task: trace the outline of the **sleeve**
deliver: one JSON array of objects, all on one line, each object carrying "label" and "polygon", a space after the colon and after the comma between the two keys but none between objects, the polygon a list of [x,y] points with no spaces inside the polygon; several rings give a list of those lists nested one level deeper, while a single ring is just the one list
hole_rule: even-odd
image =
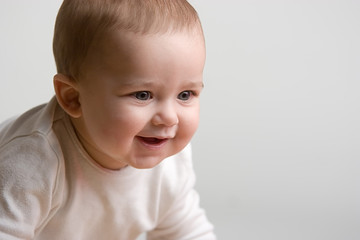
[{"label": "sleeve", "polygon": [[5,240],[34,239],[37,232],[46,223],[47,219],[51,214],[53,202],[52,196],[55,186],[54,175],[56,175],[57,161],[48,161],[54,158],[54,152],[41,150],[45,147],[50,148],[42,138],[33,138],[30,142],[23,138],[18,138],[0,148],[0,239]]},{"label": "sleeve", "polygon": [[[156,228],[147,234],[148,240],[160,240],[164,239],[181,240],[215,240],[216,238],[213,229],[213,225],[208,220],[204,211],[199,204],[199,194],[194,190],[195,180],[195,174],[192,166],[191,157],[191,150],[189,145],[176,161],[180,161],[183,167],[183,170],[175,169],[175,173],[170,171],[171,175],[176,176],[171,178],[178,180],[173,180],[173,185],[168,185],[177,191],[174,191],[173,201],[167,211],[161,218]],[[182,168],[178,166],[177,168]]]}]

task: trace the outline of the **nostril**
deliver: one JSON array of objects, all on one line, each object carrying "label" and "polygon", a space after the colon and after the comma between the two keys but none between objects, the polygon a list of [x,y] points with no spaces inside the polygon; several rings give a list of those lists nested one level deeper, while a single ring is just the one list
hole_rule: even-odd
[{"label": "nostril", "polygon": [[158,114],[153,118],[152,123],[157,126],[163,125],[164,126],[171,127],[176,125],[180,122],[179,121],[177,114],[165,113],[161,113],[163,114]]}]

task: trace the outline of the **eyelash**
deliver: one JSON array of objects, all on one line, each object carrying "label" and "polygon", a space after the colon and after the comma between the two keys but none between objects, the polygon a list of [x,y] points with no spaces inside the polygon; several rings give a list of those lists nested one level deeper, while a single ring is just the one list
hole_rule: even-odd
[{"label": "eyelash", "polygon": [[[151,92],[147,91],[138,91],[140,92],[136,92],[132,94],[136,99],[142,101],[146,101],[152,99],[152,95]],[[144,98],[144,94],[146,94],[146,99],[142,99],[140,96],[142,93]]]},{"label": "eyelash", "polygon": [[[132,94],[132,96],[136,98],[137,100],[142,101],[147,101],[153,98],[152,93],[148,91],[140,91]],[[193,97],[199,95],[195,92],[190,90],[180,92],[177,96],[177,100],[178,99],[185,102],[192,98]],[[184,93],[188,94],[184,97],[186,97],[186,99],[180,99],[182,98],[181,95],[184,94]]]},{"label": "eyelash", "polygon": [[[197,95],[194,91],[186,90],[187,91],[182,91],[182,92],[178,94],[178,99],[182,101],[187,101],[193,97],[193,96],[197,96]],[[180,96],[185,93],[186,93],[187,93],[188,97],[189,98],[182,100],[184,99],[180,99]]]}]

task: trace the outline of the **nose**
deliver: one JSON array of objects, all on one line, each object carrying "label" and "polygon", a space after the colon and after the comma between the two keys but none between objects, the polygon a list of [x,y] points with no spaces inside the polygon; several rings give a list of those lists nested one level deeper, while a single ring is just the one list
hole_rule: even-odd
[{"label": "nose", "polygon": [[162,126],[171,127],[178,124],[179,122],[178,114],[176,108],[173,103],[167,102],[166,103],[160,104],[158,105],[157,110],[154,116],[153,115],[152,123],[157,126]]}]

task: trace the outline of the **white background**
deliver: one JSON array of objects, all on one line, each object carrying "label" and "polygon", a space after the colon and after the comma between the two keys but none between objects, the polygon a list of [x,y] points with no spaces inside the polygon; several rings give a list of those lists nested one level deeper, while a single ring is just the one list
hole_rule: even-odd
[{"label": "white background", "polygon": [[[202,20],[207,42],[207,64],[205,70],[205,87],[202,97],[201,125],[193,141],[195,167],[198,175],[197,188],[202,198],[202,203],[215,227],[219,239],[274,240],[360,240],[360,59],[360,1],[354,0],[271,0],[222,0],[191,0]],[[49,100],[53,94],[52,80],[55,70],[51,47],[54,21],[61,0],[2,0],[0,11],[0,121]]]}]

